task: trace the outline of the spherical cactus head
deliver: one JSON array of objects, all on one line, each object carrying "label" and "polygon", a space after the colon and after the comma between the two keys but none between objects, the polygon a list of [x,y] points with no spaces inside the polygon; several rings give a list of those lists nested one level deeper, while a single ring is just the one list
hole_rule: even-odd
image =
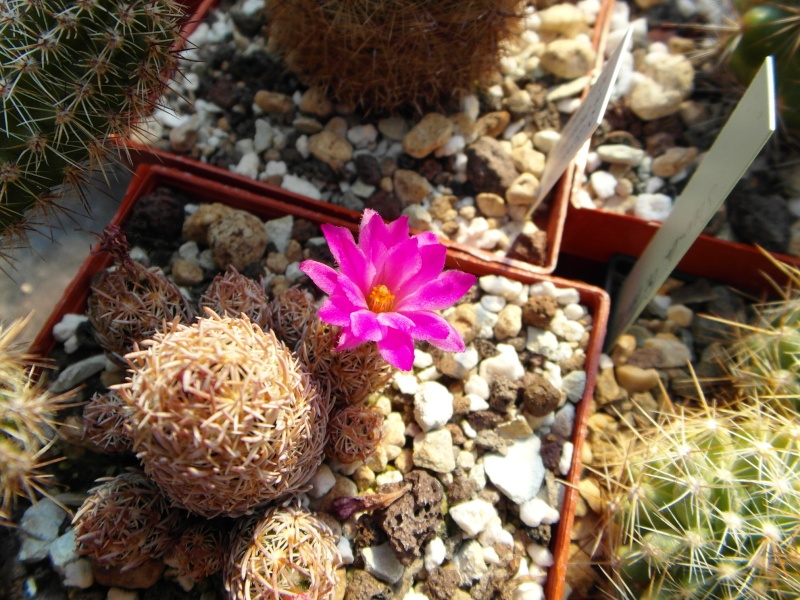
[{"label": "spherical cactus head", "polygon": [[231,600],[248,600],[252,598],[268,598],[278,600],[305,598],[319,600],[333,600],[336,594],[336,570],[341,562],[335,538],[323,521],[304,509],[292,506],[269,508],[264,515],[243,519],[234,531],[223,574],[226,589]]},{"label": "spherical cactus head", "polygon": [[384,416],[376,407],[361,404],[335,407],[332,413],[328,428],[325,452],[328,457],[347,464],[368,459],[375,452],[383,437]]},{"label": "spherical cactus head", "polygon": [[171,508],[168,499],[163,495],[155,484],[139,471],[130,471],[111,478],[100,479],[97,486],[93,488],[73,519],[78,552],[91,558],[100,567],[120,567],[124,570],[134,568],[150,560],[163,556],[175,541],[174,534],[184,516],[181,512]]},{"label": "spherical cactus head", "polygon": [[96,393],[84,407],[82,417],[82,439],[94,450],[104,453],[112,453],[129,452],[132,448],[132,439],[128,424],[129,419],[128,414],[129,410],[118,393],[113,390],[106,393]]},{"label": "spherical cactus head", "polygon": [[176,569],[179,577],[185,578],[193,582],[197,582],[218,572],[223,568],[226,536],[222,526],[212,521],[195,521],[185,524],[174,544],[167,553],[164,560],[167,565]]},{"label": "spherical cactus head", "polygon": [[268,315],[268,324],[280,340],[293,350],[302,339],[304,331],[308,323],[312,321],[315,313],[315,302],[310,293],[297,286],[293,286],[278,296],[271,300],[267,309]]},{"label": "spherical cactus head", "polygon": [[622,465],[608,474],[606,483],[612,491],[607,518],[612,525],[604,539],[612,566],[610,576],[615,590],[628,590],[628,597],[645,598],[792,598],[800,595],[800,583],[795,574],[800,540],[800,487],[797,483],[800,460],[800,427],[787,417],[755,401],[732,409],[719,409],[705,405],[668,416],[652,431],[641,432],[626,456],[626,464],[636,464],[635,470]]},{"label": "spherical cactus head", "polygon": [[229,267],[226,271],[215,276],[199,301],[199,306],[201,310],[208,308],[217,314],[235,317],[245,314],[250,320],[263,328],[268,325],[268,305],[269,301],[262,285],[258,282],[241,274],[233,267]]},{"label": "spherical cactus head", "polygon": [[389,111],[403,107],[417,107],[436,105],[453,97],[454,92],[472,90],[477,83],[486,83],[496,75],[503,44],[513,37],[520,25],[524,3],[517,0],[403,0],[380,2],[363,0],[334,2],[269,0],[266,6],[270,16],[270,41],[283,54],[289,69],[298,75],[306,84],[324,89],[339,101],[352,105],[359,104],[366,110]]},{"label": "spherical cactus head", "polygon": [[190,322],[195,312],[176,284],[157,270],[147,268],[129,258],[127,239],[118,227],[107,227],[100,243],[101,251],[108,251],[115,260],[115,268],[104,270],[97,276],[90,289],[87,312],[97,342],[118,364],[124,364],[123,356],[132,350],[136,343],[151,336],[167,322],[177,321]]},{"label": "spherical cactus head", "polygon": [[147,473],[177,505],[203,516],[240,516],[265,503],[304,489],[322,461],[328,410],[313,381],[284,344],[245,317],[221,317],[213,313],[188,325],[175,324],[142,344],[145,349],[126,355],[132,373],[128,382],[118,387],[123,398],[132,408],[133,446]]}]

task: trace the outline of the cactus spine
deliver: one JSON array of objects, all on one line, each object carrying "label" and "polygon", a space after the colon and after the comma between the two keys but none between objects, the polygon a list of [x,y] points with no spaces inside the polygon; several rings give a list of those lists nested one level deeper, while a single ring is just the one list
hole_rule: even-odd
[{"label": "cactus spine", "polygon": [[58,207],[58,203],[69,192],[79,191],[93,169],[101,168],[114,136],[126,137],[137,122],[144,117],[167,86],[169,75],[178,63],[173,48],[179,38],[180,6],[172,0],[6,0],[0,4],[0,97],[3,109],[0,131],[0,254],[24,242],[26,232]]}]

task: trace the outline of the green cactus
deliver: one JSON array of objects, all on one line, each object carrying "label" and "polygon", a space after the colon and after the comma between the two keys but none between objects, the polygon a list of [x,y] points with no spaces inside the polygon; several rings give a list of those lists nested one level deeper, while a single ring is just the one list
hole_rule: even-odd
[{"label": "green cactus", "polygon": [[800,129],[800,3],[796,0],[735,0],[735,7],[739,13],[738,26],[727,42],[728,64],[736,77],[743,85],[750,82],[767,56],[775,56],[775,71],[779,110],[783,123],[790,129]]},{"label": "green cactus", "polygon": [[800,597],[800,427],[794,421],[771,410],[767,405],[754,402],[727,411],[706,404],[668,416],[651,431],[641,433],[630,449],[625,462],[607,475],[606,481],[611,491],[606,507],[608,525],[604,537],[613,597],[648,599],[787,599]]},{"label": "green cactus", "polygon": [[67,193],[79,191],[93,170],[101,168],[115,136],[127,137],[133,126],[151,111],[154,102],[166,88],[178,58],[174,50],[178,37],[182,7],[173,0],[6,0],[0,4],[0,96],[3,108],[0,130],[0,255],[24,242],[26,231],[53,212]]}]

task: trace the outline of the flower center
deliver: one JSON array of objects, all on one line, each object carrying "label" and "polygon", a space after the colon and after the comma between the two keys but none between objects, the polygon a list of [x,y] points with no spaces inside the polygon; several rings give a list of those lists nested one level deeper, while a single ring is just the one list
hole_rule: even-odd
[{"label": "flower center", "polygon": [[395,297],[386,286],[381,284],[374,287],[370,293],[367,302],[369,308],[372,312],[377,313],[390,312],[394,306]]}]

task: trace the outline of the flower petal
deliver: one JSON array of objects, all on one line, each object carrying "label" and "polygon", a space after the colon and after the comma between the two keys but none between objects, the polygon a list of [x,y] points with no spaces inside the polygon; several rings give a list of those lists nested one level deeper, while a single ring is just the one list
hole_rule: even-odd
[{"label": "flower petal", "polygon": [[385,326],[407,332],[411,332],[415,325],[413,320],[407,316],[394,312],[387,312],[385,313],[379,313],[377,316],[378,322]]},{"label": "flower petal", "polygon": [[350,314],[350,328],[353,335],[365,341],[378,341],[384,338],[388,328],[380,323],[375,313],[367,310],[359,310]]},{"label": "flower petal", "polygon": [[363,294],[369,294],[368,286],[374,274],[374,270],[362,251],[357,247],[350,231],[343,227],[334,226],[324,223],[321,228],[334,258],[339,266],[341,274],[350,279],[361,289]]},{"label": "flower petal", "polygon": [[350,316],[353,310],[349,310],[350,305],[346,304],[343,308],[337,301],[335,296],[331,296],[330,298],[326,299],[318,310],[318,315],[321,320],[329,324],[342,327],[350,325]]},{"label": "flower petal", "polygon": [[333,294],[337,286],[338,272],[327,265],[313,260],[306,260],[299,265],[299,269],[308,275],[317,286],[325,293],[329,295]]},{"label": "flower petal", "polygon": [[446,255],[446,248],[441,243],[419,247],[417,253],[420,266],[415,272],[408,272],[409,277],[399,283],[393,290],[399,300],[411,295],[417,290],[428,283],[435,280],[441,273],[445,265]]},{"label": "flower petal", "polygon": [[414,339],[425,340],[445,339],[450,335],[452,327],[445,319],[436,313],[429,311],[415,311],[401,314],[412,323],[412,329],[410,332]]},{"label": "flower petal", "polygon": [[451,306],[467,293],[477,280],[475,275],[453,270],[441,273],[435,280],[428,283],[419,288],[411,294],[401,299],[395,306],[397,312],[406,313],[421,310],[440,310]]},{"label": "flower petal", "polygon": [[366,342],[364,340],[354,335],[349,327],[343,327],[340,334],[338,344],[335,350],[340,351],[350,350]]},{"label": "flower petal", "polygon": [[399,330],[389,328],[384,338],[377,343],[379,352],[384,359],[389,363],[399,369],[407,371],[411,370],[413,366],[414,354],[414,346],[413,341],[410,335]]}]

